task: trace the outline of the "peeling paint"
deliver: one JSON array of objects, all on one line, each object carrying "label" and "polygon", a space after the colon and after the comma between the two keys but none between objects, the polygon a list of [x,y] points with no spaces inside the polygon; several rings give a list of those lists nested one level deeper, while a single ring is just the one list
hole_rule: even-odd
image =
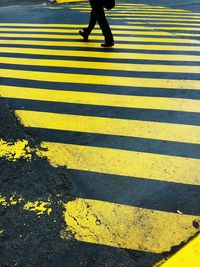
[{"label": "peeling paint", "polygon": [[9,206],[7,201],[5,200],[7,199],[0,194],[0,205],[5,207]]},{"label": "peeling paint", "polygon": [[27,140],[19,140],[15,142],[9,142],[5,141],[2,139],[0,139],[0,158],[1,158],[5,157],[7,160],[16,162],[15,161],[21,158],[28,160],[31,160],[32,158],[32,150],[29,145]]},{"label": "peeling paint", "polygon": [[32,211],[36,213],[38,217],[39,217],[44,214],[50,215],[52,211],[52,208],[50,207],[51,203],[50,198],[45,201],[41,200],[36,200],[35,202],[27,201],[21,196],[17,196],[17,195],[18,194],[14,193],[8,198],[7,198],[1,194],[0,195],[0,205],[7,208],[15,205],[21,204],[23,205],[23,209],[28,211]]},{"label": "peeling paint", "polygon": [[7,207],[19,204],[23,201],[25,200],[20,196],[17,196],[16,192],[14,193],[8,198],[7,198],[1,194],[0,195],[0,205],[6,207]]},{"label": "peeling paint", "polygon": [[40,200],[38,201],[32,202],[28,201],[24,206],[23,208],[26,210],[30,211],[34,211],[37,215],[39,217],[43,214],[45,214],[50,215],[52,211],[52,208],[48,207],[52,204],[49,202],[45,202]]}]

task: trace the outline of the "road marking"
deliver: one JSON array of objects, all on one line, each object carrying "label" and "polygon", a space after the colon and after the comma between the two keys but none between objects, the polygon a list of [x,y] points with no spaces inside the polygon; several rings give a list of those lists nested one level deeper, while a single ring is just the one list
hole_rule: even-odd
[{"label": "road marking", "polygon": [[[67,226],[66,230],[72,232],[76,240],[116,247],[150,252],[155,253],[161,253],[164,251],[169,251],[172,246],[179,245],[183,240],[187,240],[189,236],[197,232],[197,230],[192,226],[192,222],[198,217],[186,215],[182,215],[171,213],[139,208],[95,200],[83,199],[78,198],[74,201],[68,202],[65,206],[66,210],[64,214],[64,218]],[[65,236],[62,231],[61,236]]]},{"label": "road marking", "polygon": [[[170,9],[165,8],[161,8],[153,7],[155,8],[150,7],[146,7],[138,8],[137,6],[135,7],[126,7],[122,5],[117,5],[114,10],[118,10],[123,11],[125,10],[125,12],[129,11],[138,12],[146,12],[144,13],[155,12],[153,11],[163,13],[168,12],[166,13],[171,12],[176,13],[191,14],[190,12],[186,10]],[[73,6],[69,8],[72,10],[91,10],[91,8],[88,4],[87,6],[81,5],[75,5],[75,7]],[[200,14],[200,13],[191,13],[196,15]]]},{"label": "road marking", "polygon": [[76,115],[62,114],[32,111],[16,110],[16,113],[25,127],[50,129],[70,131],[79,132],[92,133],[114,135],[119,136],[123,136],[144,138],[148,138],[156,140],[161,140],[179,142],[191,143],[196,144],[200,144],[200,126],[185,125],[181,124],[158,122],[132,120],[113,118],[107,118],[91,116]]},{"label": "road marking", "polygon": [[[100,244],[114,247],[139,250],[156,253],[160,253],[164,251],[169,251],[171,246],[176,246],[183,240],[187,240],[189,235],[194,235],[197,231],[192,225],[193,221],[198,221],[200,217],[188,215],[182,215],[171,213],[122,205],[95,200],[83,199],[79,198],[65,203],[60,201],[52,203],[51,196],[47,199],[37,199],[33,202],[26,199],[20,195],[14,193],[9,196],[0,195],[0,205],[5,209],[17,205],[26,211],[35,213],[38,220],[43,216],[51,216],[56,205],[63,214],[64,225],[60,231],[60,237],[63,239],[68,239],[72,237],[79,241]],[[0,234],[3,237],[6,233],[1,229]],[[174,238],[170,241],[172,233]],[[163,235],[156,235],[157,232]],[[126,230],[130,228],[130,233]],[[166,227],[167,222],[170,226]],[[154,226],[156,221],[156,228]]]},{"label": "road marking", "polygon": [[[112,30],[113,34],[126,35],[130,35],[130,34],[134,35],[151,36],[171,36],[175,35],[182,36],[197,36],[197,33],[181,33],[181,32],[174,34],[176,33],[172,33],[164,31],[156,31],[154,30],[158,30],[155,27],[153,32],[151,31],[134,31],[129,29],[128,31],[124,30]],[[38,28],[26,29],[28,28],[0,28],[0,32],[26,32],[26,33],[30,32],[53,33],[57,34],[58,33],[75,33],[78,31],[74,29],[52,29],[46,28],[48,29],[42,29],[38,30]],[[99,34],[103,31],[99,30],[93,30],[93,34]]]},{"label": "road marking", "polygon": [[16,161],[20,158],[22,158],[26,160],[31,160],[32,156],[32,151],[30,147],[28,145],[28,141],[26,140],[19,140],[15,142],[11,142],[5,141],[2,139],[0,139],[0,158],[5,158],[6,160],[15,162]]},{"label": "road marking", "polygon": [[38,88],[19,87],[13,86],[0,86],[0,93],[1,97],[11,98],[16,99],[25,99],[43,101],[57,102],[66,103],[74,103],[91,105],[104,106],[118,107],[125,108],[136,108],[156,110],[169,110],[191,112],[200,113],[200,100],[196,100],[175,98],[142,96],[137,96],[121,95],[100,93],[71,91],[55,90],[50,90]]},{"label": "road marking", "polygon": [[[36,213],[37,217],[40,218],[42,214],[43,215],[45,214],[49,216],[52,212],[52,208],[50,206],[51,204],[50,199],[46,200],[39,199],[33,202],[34,201],[28,201],[24,199],[25,198],[20,195],[17,195],[16,192],[12,194],[11,193],[10,197],[4,196],[0,193],[0,206],[2,206],[5,208],[6,208],[17,205],[21,205],[24,210],[29,211]],[[25,141],[27,142],[26,139]]]},{"label": "road marking", "polygon": [[[200,31],[200,28],[194,27],[175,27],[173,26],[169,27],[157,26],[153,26],[153,27],[149,25],[145,26],[138,26],[123,25],[125,26],[119,25],[111,25],[112,30],[113,29],[118,29],[123,30],[123,31],[117,31],[115,30],[115,33],[118,33],[123,34],[124,31],[125,30],[128,30],[127,33],[128,34],[133,32],[130,30],[143,30],[147,31],[154,30],[158,31],[163,30],[174,30],[193,31]],[[5,27],[0,26],[0,31],[5,32],[7,32],[7,29],[9,29],[8,32],[13,31],[18,32],[22,31],[23,32],[31,30],[33,32],[45,32],[62,32],[77,33],[78,30],[81,26],[79,27],[58,27],[38,27],[33,26],[30,28],[23,26],[25,27],[19,27],[21,28],[15,27],[11,28]],[[97,25],[96,27],[98,29],[94,29],[93,32],[94,33],[101,33],[100,29]],[[136,24],[131,22],[128,24]],[[86,25],[81,25],[83,26],[81,27],[86,27]],[[180,25],[182,24],[177,24]]]},{"label": "road marking", "polygon": [[[115,44],[115,47],[121,49],[145,50],[166,51],[189,51],[194,52],[194,51],[198,52],[200,51],[200,47],[196,46],[183,46],[163,45],[156,45],[140,44],[138,47],[138,44],[121,44],[117,43],[119,44]],[[66,41],[62,42],[58,41],[44,41],[32,40],[28,40],[20,39],[22,40],[16,39],[18,40],[12,40],[12,45],[27,45],[48,46],[74,47],[89,48],[99,48],[99,43],[93,43],[88,42],[86,43],[74,42]],[[9,44],[10,46],[10,40],[6,40],[0,39],[0,44]]]},{"label": "road marking", "polygon": [[[199,40],[187,39],[182,39],[174,38],[172,35],[172,38],[167,38],[139,37],[119,36],[115,36],[115,40],[117,41],[136,42],[147,42],[152,43],[150,42],[165,43],[169,43],[188,44],[196,44],[200,45],[200,41]],[[17,38],[36,38],[41,39],[39,38],[50,39],[64,39],[79,40],[82,38],[77,34],[78,35],[73,35],[45,34],[36,34],[28,33],[28,32],[24,34],[16,33],[18,34],[10,33],[6,33],[0,34],[1,39],[2,38],[8,37]],[[103,37],[100,35],[96,35],[94,36],[90,36],[90,40],[102,40]]]},{"label": "road marking", "polygon": [[194,55],[184,55],[164,54],[139,53],[135,52],[136,53],[116,52],[112,52],[112,51],[108,53],[106,52],[99,52],[91,51],[88,54],[88,51],[65,50],[48,49],[32,48],[0,47],[0,53],[9,53],[20,54],[39,55],[60,56],[71,56],[75,57],[96,58],[117,59],[128,59],[149,60],[170,61],[200,62],[200,56]]},{"label": "road marking", "polygon": [[8,78],[23,79],[36,81],[59,82],[66,83],[85,84],[117,86],[137,87],[155,88],[176,89],[181,90],[185,89],[186,90],[200,90],[200,81],[198,80],[165,79],[147,78],[135,78],[129,77],[111,76],[93,75],[64,73],[50,72],[28,71],[24,70],[6,69],[0,69],[0,77]]},{"label": "road marking", "polygon": [[[191,19],[179,18],[181,19],[175,18],[176,19],[172,18],[162,18],[164,17],[158,18],[156,18],[152,17],[154,18],[149,17],[145,18],[141,17],[134,18],[130,16],[131,17],[126,17],[128,16],[124,14],[125,18],[123,18],[123,16],[113,14],[112,17],[112,19],[121,20],[134,20],[134,21],[138,20],[151,21],[151,22],[156,21],[167,21],[180,22],[184,20],[185,23],[187,21],[188,23],[193,22],[199,22],[200,20],[200,19]],[[113,18],[116,17],[118,18]]]},{"label": "road marking", "polygon": [[94,147],[70,144],[66,144],[49,142],[42,142],[43,146],[47,148],[47,151],[40,151],[41,156],[46,156],[53,167],[61,166],[76,170],[118,175],[141,178],[178,183],[197,185],[200,185],[200,180],[199,176],[200,170],[200,160],[198,159],[171,156],[149,153],[138,152],[107,148]]},{"label": "road marking", "polygon": [[[27,32],[25,33],[34,32],[39,32],[44,33],[42,32],[49,33],[47,32],[52,33],[77,33],[77,30],[73,29],[37,29],[31,28],[33,29],[19,28],[0,28],[0,32]],[[128,30],[130,31],[122,30],[112,30],[113,34],[127,35],[131,34],[136,35],[141,35],[160,36],[169,36],[173,34],[167,32],[163,32],[157,31],[159,32],[138,31],[134,31]],[[93,30],[93,33],[101,34],[103,32],[100,30]]]},{"label": "road marking", "polygon": [[[157,21],[159,22],[155,21],[157,22],[153,21],[155,22],[148,22],[148,25],[169,25],[176,26],[174,25],[185,26],[192,26],[199,27],[200,25],[199,23],[191,23],[187,22],[189,23],[181,22],[161,22]],[[130,21],[132,22],[128,22],[128,24],[135,25],[139,24],[140,25],[146,25],[146,23],[144,22],[136,22],[136,21],[134,22]]]},{"label": "road marking", "polygon": [[187,244],[179,251],[161,266],[162,267],[185,267],[190,266],[195,267],[199,267],[200,251],[200,235],[197,236],[197,237],[192,240]]},{"label": "road marking", "polygon": [[[94,200],[82,199],[76,199],[75,201],[67,203],[65,213],[66,231],[73,231],[75,238],[80,241],[122,248],[134,249],[156,253],[170,250],[172,246],[176,246],[198,231],[193,225],[193,220],[199,220],[199,217],[151,210]],[[5,97],[55,102],[87,104],[91,105],[154,109],[161,110],[174,110],[190,112],[200,112],[199,100],[193,100],[170,98],[117,95],[81,92],[81,84],[92,84],[96,90],[96,85],[108,85],[109,93],[115,90],[114,86],[123,86],[143,88],[185,89],[200,90],[200,81],[192,80],[144,78],[91,75],[33,71],[7,69],[1,68],[0,75],[4,78],[21,79],[35,81],[64,83],[65,88],[70,90],[68,82],[80,85],[80,92],[72,91],[49,90],[41,88],[31,88],[12,86],[0,86],[0,95]],[[179,183],[200,186],[200,159],[162,155],[158,154],[88,146],[57,143],[44,142],[40,145],[48,150],[33,151],[40,156],[46,156],[53,166],[67,166],[68,169],[118,175],[163,181],[174,183]],[[46,113],[42,112],[18,110],[17,114],[25,125],[29,127],[96,133],[118,136],[132,136],[199,144],[199,126],[156,122],[118,119],[76,115]],[[86,61],[37,59],[11,57],[11,53],[23,55],[36,55],[57,56],[112,59],[129,59],[192,62],[200,62],[200,56],[187,55],[130,53],[83,51],[51,49],[38,49],[1,47],[0,51],[4,56],[0,58],[1,63],[28,66],[46,66],[69,67],[90,69],[117,70],[121,68],[119,63]],[[74,39],[79,40],[80,36],[76,35],[46,34],[30,34],[30,32],[37,32],[72,33],[85,26],[71,24],[24,24],[0,23],[1,27],[12,26],[8,29],[2,29],[1,37],[24,38],[25,40],[1,40],[0,44],[43,45],[57,46],[90,47],[97,47],[97,43],[75,43]],[[164,34],[174,36],[174,33],[159,32],[154,34],[158,34],[161,38],[116,36],[115,40],[126,42],[116,46],[117,48],[130,49],[186,51],[200,51],[200,41],[180,38],[162,38]],[[198,66],[131,64],[125,63],[122,68],[127,71],[138,71],[159,72],[200,73]],[[134,15],[135,23],[141,25],[145,22],[170,25],[167,21],[172,20],[174,25],[199,26],[200,24],[191,22],[200,20],[184,19],[178,20],[162,18],[163,22],[158,18],[148,18],[142,12]],[[133,34],[152,35],[149,27],[113,25],[112,29],[121,29],[124,34]],[[127,42],[155,42],[159,45],[132,44]],[[42,40],[27,40],[25,39],[34,38],[54,39],[54,41]],[[92,36],[92,40],[101,40],[102,36]],[[10,31],[16,31],[20,34],[9,34]],[[59,41],[59,39],[65,39],[73,42]],[[118,30],[113,30],[115,34],[122,33]],[[66,233],[61,232],[62,237],[66,237]],[[135,27],[141,31],[132,31]],[[175,22],[184,20],[183,24]],[[16,28],[15,27],[29,27],[35,28]],[[5,53],[9,53],[9,57],[5,57]],[[163,45],[169,42],[173,45]],[[167,12],[166,8],[159,9]],[[143,14],[143,18],[136,17]],[[132,5],[123,5],[130,8]],[[148,5],[142,6],[147,9]],[[101,32],[97,29],[96,34]]]},{"label": "road marking", "polygon": [[[200,21],[200,16],[191,16],[183,14],[184,15],[178,14],[180,15],[171,15],[159,14],[161,15],[154,14],[156,15],[150,14],[135,14],[131,12],[132,13],[129,12],[125,13],[111,13],[110,17],[111,16],[127,17],[136,17],[136,21],[137,19],[141,19],[140,16],[143,19],[147,19],[146,18],[154,20],[154,19],[163,20],[167,19],[168,21],[168,17],[171,20],[178,21],[180,19],[184,19],[184,21],[196,21],[194,22]],[[86,11],[81,11],[84,12],[88,12]]]},{"label": "road marking", "polygon": [[[98,62],[88,61],[65,60],[43,59],[22,58],[2,57],[0,55],[0,60],[1,64],[12,64],[16,65],[37,66],[44,66],[57,67],[85,69],[106,70],[111,70],[118,71],[121,67],[121,63]],[[144,72],[148,72],[157,73],[161,72],[172,73],[183,73],[200,74],[200,66],[180,66],[172,65],[140,64],[131,64],[123,63],[123,71]]]}]

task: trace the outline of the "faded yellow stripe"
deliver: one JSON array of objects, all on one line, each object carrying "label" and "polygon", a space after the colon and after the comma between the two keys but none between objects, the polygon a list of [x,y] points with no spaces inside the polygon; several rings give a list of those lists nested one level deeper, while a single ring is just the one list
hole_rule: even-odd
[{"label": "faded yellow stripe", "polygon": [[167,261],[161,266],[163,267],[186,267],[190,266],[195,267],[199,267],[200,251],[200,235],[197,236],[197,237],[190,242],[173,256]]},{"label": "faded yellow stripe", "polygon": [[[74,68],[93,69],[108,70],[113,70],[117,71],[122,68],[121,67],[121,63],[98,62],[88,61],[63,60],[40,59],[22,58],[0,57],[0,60],[1,64],[15,64],[19,65],[40,66],[48,66],[55,67]],[[199,74],[200,72],[200,67],[198,66],[187,66],[165,65],[158,65],[152,64],[154,65],[146,64],[129,64],[123,63],[123,71],[144,72],[154,72],[159,73],[157,72],[178,73],[188,73]]]},{"label": "faded yellow stripe", "polygon": [[160,140],[189,143],[200,144],[200,127],[196,126],[177,124],[157,122],[146,121],[132,120],[112,118],[108,118],[77,115],[61,114],[43,112],[33,111],[16,110],[16,113],[19,117],[22,123],[25,127],[40,128],[71,131],[90,133],[103,134],[132,137],[147,138],[156,140]]},{"label": "faded yellow stripe", "polygon": [[136,78],[128,77],[110,76],[92,75],[64,73],[49,72],[29,71],[25,71],[10,69],[0,69],[0,77],[9,78],[21,79],[41,81],[69,83],[84,84],[106,85],[113,86],[143,87],[150,88],[156,88],[177,89],[181,89],[200,90],[200,80],[175,80],[147,78]]},{"label": "faded yellow stripe", "polygon": [[[183,46],[163,45],[156,45],[140,44],[139,46],[136,44],[121,44],[117,43],[119,44],[115,44],[115,48],[125,49],[142,50],[148,50],[169,51],[189,51],[193,52],[196,51],[200,51],[200,47],[196,46]],[[12,40],[12,45],[19,44],[27,45],[48,46],[75,47],[88,48],[99,48],[99,43],[93,43],[88,42],[84,43],[83,42],[57,41],[48,41],[28,40],[21,40],[17,39],[19,40]],[[0,39],[0,44],[9,44],[10,46],[10,40],[6,40]]]},{"label": "faded yellow stripe", "polygon": [[[64,214],[64,218],[66,223],[66,230],[71,231],[74,235],[75,239],[80,241],[122,248],[131,249],[156,253],[160,253],[170,251],[171,247],[175,246],[186,240],[192,235],[198,231],[192,226],[192,222],[196,219],[200,219],[197,216],[181,215],[173,213],[151,210],[117,204],[95,200],[83,199],[78,198],[76,200],[68,202],[65,206],[66,210]],[[65,237],[65,233],[61,232],[61,237]]]},{"label": "faded yellow stripe", "polygon": [[143,60],[176,61],[181,61],[200,62],[200,56],[194,55],[184,55],[162,54],[139,53],[136,52],[134,53],[126,53],[112,52],[106,53],[108,52],[98,52],[90,51],[88,54],[88,51],[63,50],[48,49],[30,48],[22,48],[0,47],[0,52],[5,53],[25,54],[36,55],[40,55],[61,56],[72,56],[77,57],[96,58],[117,59],[138,59]]},{"label": "faded yellow stripe", "polygon": [[[190,44],[200,44],[200,41],[198,40],[185,39],[171,38],[167,38],[139,37],[119,36],[115,36],[115,40],[117,41],[136,42],[148,42],[167,43],[171,43]],[[70,35],[48,34],[37,34],[27,33],[23,34],[17,33],[18,34],[8,33],[4,33],[0,35],[1,38],[10,37],[15,37],[19,38],[23,37],[28,38],[35,38],[40,39],[38,38],[55,39],[68,39],[72,40],[76,39],[77,40],[81,40],[81,38],[79,35],[79,34],[74,35]],[[100,35],[95,35],[97,36],[90,36],[90,39],[93,40],[101,40],[104,38]]]},{"label": "faded yellow stripe", "polygon": [[173,98],[142,96],[117,95],[113,94],[97,93],[83,92],[69,91],[55,90],[51,90],[36,88],[32,88],[9,86],[0,86],[0,93],[1,97],[24,99],[55,102],[72,103],[87,104],[91,105],[106,106],[120,107],[133,108],[152,109],[161,110],[169,110],[191,112],[200,112],[200,100],[183,99],[177,98]]},{"label": "faded yellow stripe", "polygon": [[49,149],[46,151],[41,151],[43,157],[45,155],[53,166],[67,166],[68,169],[72,169],[86,171],[109,174],[150,179],[187,184],[200,185],[200,160],[198,159],[187,158],[139,152],[115,149],[94,147],[59,143],[44,142],[43,146]]}]

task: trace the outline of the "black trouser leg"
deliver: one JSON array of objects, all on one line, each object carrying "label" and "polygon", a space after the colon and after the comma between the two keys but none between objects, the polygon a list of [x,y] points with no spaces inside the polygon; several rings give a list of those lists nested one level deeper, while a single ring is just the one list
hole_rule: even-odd
[{"label": "black trouser leg", "polygon": [[96,24],[97,18],[97,14],[93,8],[91,11],[89,24],[87,28],[84,29],[85,33],[88,35],[89,35],[95,26]]},{"label": "black trouser leg", "polygon": [[96,7],[98,8],[93,7],[91,12],[90,19],[90,21],[88,27],[84,29],[85,33],[88,35],[89,35],[95,26],[97,21],[100,27],[105,38],[105,41],[108,42],[113,42],[113,36],[111,30],[107,21],[103,7]]},{"label": "black trouser leg", "polygon": [[105,13],[103,7],[99,9],[98,8],[97,20],[100,27],[105,38],[105,42],[111,43],[109,42],[114,42],[113,36],[109,25],[105,16]]}]

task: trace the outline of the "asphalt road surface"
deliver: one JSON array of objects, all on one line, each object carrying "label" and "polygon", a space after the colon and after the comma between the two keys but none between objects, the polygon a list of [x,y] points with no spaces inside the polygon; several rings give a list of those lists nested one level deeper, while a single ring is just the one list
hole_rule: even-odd
[{"label": "asphalt road surface", "polygon": [[200,114],[200,1],[177,1],[156,0],[118,1],[114,10],[106,12],[115,38],[114,48],[105,49],[100,46],[103,39],[100,29],[96,27],[88,42],[82,41],[77,32],[88,23],[90,8],[87,1],[57,5],[44,1],[0,1],[0,94],[1,98],[0,165],[1,176],[0,207],[0,246],[1,266],[125,266],[148,267],[168,257],[199,232],[200,212]]}]

